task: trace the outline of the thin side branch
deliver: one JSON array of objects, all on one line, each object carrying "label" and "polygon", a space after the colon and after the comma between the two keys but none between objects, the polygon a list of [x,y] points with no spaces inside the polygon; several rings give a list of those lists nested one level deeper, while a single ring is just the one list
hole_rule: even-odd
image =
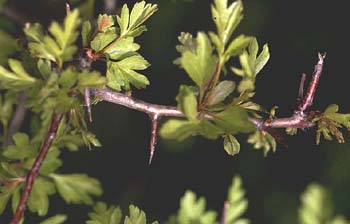
[{"label": "thin side branch", "polygon": [[124,106],[129,108],[132,109],[143,112],[151,116],[154,114],[158,114],[159,117],[165,116],[176,117],[184,117],[184,114],[179,110],[176,107],[159,105],[155,104],[148,103],[130,96],[120,93],[111,90],[107,88],[103,88],[105,89],[91,89],[91,93],[96,97],[105,101]]},{"label": "thin side branch", "polygon": [[230,207],[230,205],[228,201],[225,201],[224,204],[222,212],[221,224],[228,224],[227,215],[228,217],[228,211]]},{"label": "thin side branch", "polygon": [[31,169],[27,175],[26,178],[26,183],[22,193],[20,201],[12,220],[10,224],[18,224],[22,218],[26,207],[29,196],[35,180],[43,161],[45,158],[56,136],[57,131],[63,115],[62,113],[57,113],[52,118],[49,130],[44,142],[36,159]]},{"label": "thin side branch", "polygon": [[315,65],[314,70],[311,81],[310,82],[305,96],[301,102],[298,107],[298,110],[303,112],[311,106],[313,101],[319,81],[323,68],[323,62],[326,55],[325,54],[323,55],[319,53],[318,55],[319,59],[317,64]]}]

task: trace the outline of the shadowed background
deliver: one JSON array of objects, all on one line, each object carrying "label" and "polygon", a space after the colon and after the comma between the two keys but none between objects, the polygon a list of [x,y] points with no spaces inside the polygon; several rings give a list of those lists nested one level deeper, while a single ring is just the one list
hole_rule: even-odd
[{"label": "shadowed background", "polygon": [[[223,149],[222,140],[210,141],[199,137],[180,142],[159,139],[152,165],[148,166],[148,149],[150,134],[150,121],[145,114],[115,105],[101,103],[93,107],[94,122],[89,127],[97,136],[104,147],[91,150],[83,149],[75,153],[63,152],[62,156],[64,163],[61,172],[74,173],[83,172],[100,180],[104,188],[104,195],[97,200],[119,205],[126,211],[128,204],[133,203],[141,207],[152,220],[157,218],[163,224],[169,215],[177,211],[180,198],[187,188],[193,190],[200,196],[206,196],[208,208],[221,211],[232,176],[237,174],[242,176],[249,201],[248,217],[255,223],[278,223],[293,224],[297,222],[297,208],[300,194],[310,182],[318,182],[324,185],[332,192],[337,212],[349,217],[350,213],[350,205],[346,199],[350,197],[350,143],[341,144],[322,141],[320,146],[315,146],[315,130],[301,131],[295,136],[284,136],[290,148],[278,147],[277,152],[264,157],[262,152],[245,143],[245,136],[239,136],[241,143],[241,153],[233,157],[228,156]],[[305,72],[310,77],[319,52],[327,52],[323,73],[315,99],[313,109],[324,110],[329,104],[338,103],[343,113],[349,112],[348,54],[349,50],[348,38],[344,33],[348,29],[350,18],[344,1],[260,0],[245,0],[244,19],[235,34],[256,35],[260,44],[269,43],[271,60],[257,77],[255,102],[269,108],[275,105],[279,106],[276,116],[285,117],[291,114],[296,104],[296,99],[301,73]],[[159,0],[150,2],[159,4],[159,11],[147,22],[148,31],[136,40],[142,45],[141,52],[152,65],[145,73],[152,83],[146,90],[134,91],[136,97],[149,102],[168,105],[176,105],[175,98],[180,84],[191,82],[184,72],[171,63],[178,55],[175,49],[177,37],[181,31],[191,32],[215,30],[211,17],[209,0],[176,1]],[[9,1],[12,8],[34,21],[44,21],[47,25],[51,19],[61,19],[64,14],[64,1],[52,0],[18,1]],[[68,223],[83,223],[90,208],[86,206],[67,205],[56,195],[50,199],[50,214],[65,213],[69,215]],[[21,31],[10,24],[1,23],[5,28],[18,35]],[[27,212],[27,223],[37,223],[37,217]],[[95,14],[103,11],[102,1],[96,1]],[[125,2],[131,6],[133,1],[119,1],[118,8]],[[0,223],[9,218],[4,215],[0,219]],[[344,133],[346,142],[349,142],[348,134]]]}]

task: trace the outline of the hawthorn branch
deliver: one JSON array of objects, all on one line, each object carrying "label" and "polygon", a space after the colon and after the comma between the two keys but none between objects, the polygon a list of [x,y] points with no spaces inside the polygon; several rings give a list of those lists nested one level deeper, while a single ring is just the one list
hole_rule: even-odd
[{"label": "hawthorn branch", "polygon": [[[299,88],[299,96],[301,99],[297,108],[290,117],[282,118],[266,119],[268,120],[251,117],[249,119],[259,131],[265,131],[270,133],[272,128],[309,128],[314,126],[315,124],[308,120],[308,117],[306,111],[312,104],[313,100],[323,68],[323,62],[326,55],[319,54],[319,60],[315,66],[314,71],[305,96],[303,98],[303,93],[305,78],[305,74],[303,74],[301,80]],[[98,89],[91,88],[90,90],[93,95],[98,98],[105,101],[130,108],[148,114],[152,120],[152,130],[150,148],[150,163],[152,160],[156,142],[156,135],[159,119],[162,117],[186,117],[177,107],[154,104],[146,102],[125,94],[116,92],[108,88]],[[213,119],[212,115],[205,114],[204,118],[209,120]]]},{"label": "hawthorn branch", "polygon": [[57,131],[60,123],[62,119],[63,115],[62,113],[57,113],[53,115],[48,133],[32,167],[26,177],[26,181],[25,186],[22,193],[19,204],[14,215],[12,220],[10,224],[18,224],[22,218],[25,210],[30,193],[34,183],[35,179],[38,174],[43,161],[45,158],[56,136]]}]

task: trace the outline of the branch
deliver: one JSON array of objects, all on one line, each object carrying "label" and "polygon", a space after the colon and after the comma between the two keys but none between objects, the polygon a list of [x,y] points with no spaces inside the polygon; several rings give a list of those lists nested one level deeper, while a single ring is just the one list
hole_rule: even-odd
[{"label": "branch", "polygon": [[228,201],[225,201],[224,204],[222,212],[221,224],[228,224],[227,215],[228,215],[228,211],[230,207],[230,205]]},{"label": "branch", "polygon": [[[306,111],[312,104],[313,100],[318,84],[323,66],[324,55],[319,54],[319,59],[316,65],[306,93],[303,99],[303,91],[305,79],[305,74],[303,74],[300,82],[298,98],[300,99],[300,102],[292,116],[284,118],[276,118],[267,120],[251,117],[249,119],[259,131],[265,131],[269,133],[273,136],[277,136],[272,128],[309,128],[314,126],[315,124],[309,121]],[[162,116],[175,117],[186,117],[180,110],[175,107],[153,104],[145,102],[128,95],[116,92],[108,88],[96,89],[91,88],[90,91],[96,97],[102,100],[127,107],[148,114],[152,120],[152,130],[150,148],[150,158],[149,163],[151,163],[154,153],[156,141],[156,134],[159,120]],[[213,117],[207,114],[203,117],[212,121]]]},{"label": "branch", "polygon": [[56,136],[57,131],[61,120],[63,115],[62,113],[58,113],[54,115],[53,116],[50,126],[49,131],[41,148],[31,169],[27,175],[26,178],[26,183],[22,193],[20,201],[12,220],[10,224],[18,224],[22,218],[26,207],[29,196],[35,180],[36,176],[37,176],[42,163],[46,156]]}]

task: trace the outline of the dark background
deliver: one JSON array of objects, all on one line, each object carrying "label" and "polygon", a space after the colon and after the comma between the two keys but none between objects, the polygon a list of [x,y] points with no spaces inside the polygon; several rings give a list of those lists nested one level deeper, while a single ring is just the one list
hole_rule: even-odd
[{"label": "dark background", "polygon": [[[145,114],[115,105],[101,103],[93,108],[94,121],[90,128],[99,138],[104,147],[91,150],[83,149],[76,153],[63,152],[64,165],[61,170],[68,173],[86,173],[101,180],[105,192],[99,200],[119,205],[126,211],[128,204],[133,203],[141,207],[151,219],[157,219],[163,224],[169,215],[177,211],[180,198],[187,189],[193,189],[198,195],[207,197],[207,206],[220,212],[233,176],[237,174],[242,177],[249,201],[248,217],[255,223],[278,223],[293,224],[297,222],[297,208],[300,194],[310,182],[318,182],[327,187],[333,195],[337,212],[350,217],[350,174],[350,152],[349,143],[339,144],[334,141],[328,142],[322,140],[320,146],[315,146],[315,130],[301,131],[295,136],[284,136],[290,148],[278,147],[277,152],[264,157],[262,152],[245,143],[245,136],[241,136],[241,153],[233,157],[228,156],[223,149],[222,140],[210,141],[199,137],[180,142],[166,141],[159,139],[154,160],[151,166],[147,164],[150,133],[150,122]],[[269,43],[271,58],[264,70],[258,75],[255,101],[269,108],[278,104],[277,116],[284,117],[290,115],[296,103],[296,97],[301,73],[305,72],[310,77],[319,52],[327,52],[323,74],[314,102],[313,109],[324,110],[329,104],[338,103],[343,113],[349,112],[349,39],[345,35],[349,26],[350,16],[345,1],[289,0],[245,0],[244,19],[235,34],[256,35],[260,44]],[[215,29],[210,14],[210,1],[204,0],[182,1],[159,0],[150,2],[159,4],[159,10],[147,24],[149,31],[136,40],[142,45],[141,52],[153,65],[145,72],[152,83],[146,90],[134,91],[135,96],[149,102],[170,105],[176,105],[175,98],[180,84],[190,83],[184,72],[171,63],[177,56],[175,47],[179,33],[185,31],[195,34],[199,30],[207,31]],[[64,1],[17,1],[11,3],[12,7],[25,15],[32,20],[44,21],[48,24],[51,19],[61,19],[64,12]],[[86,206],[67,205],[56,195],[50,199],[50,214],[65,213],[69,215],[69,223],[83,223],[90,208]],[[36,223],[38,219],[27,212],[27,223]],[[102,12],[102,1],[96,1],[96,13]],[[3,215],[0,219],[1,224],[7,218]],[[344,133],[348,142],[348,135]]]}]

